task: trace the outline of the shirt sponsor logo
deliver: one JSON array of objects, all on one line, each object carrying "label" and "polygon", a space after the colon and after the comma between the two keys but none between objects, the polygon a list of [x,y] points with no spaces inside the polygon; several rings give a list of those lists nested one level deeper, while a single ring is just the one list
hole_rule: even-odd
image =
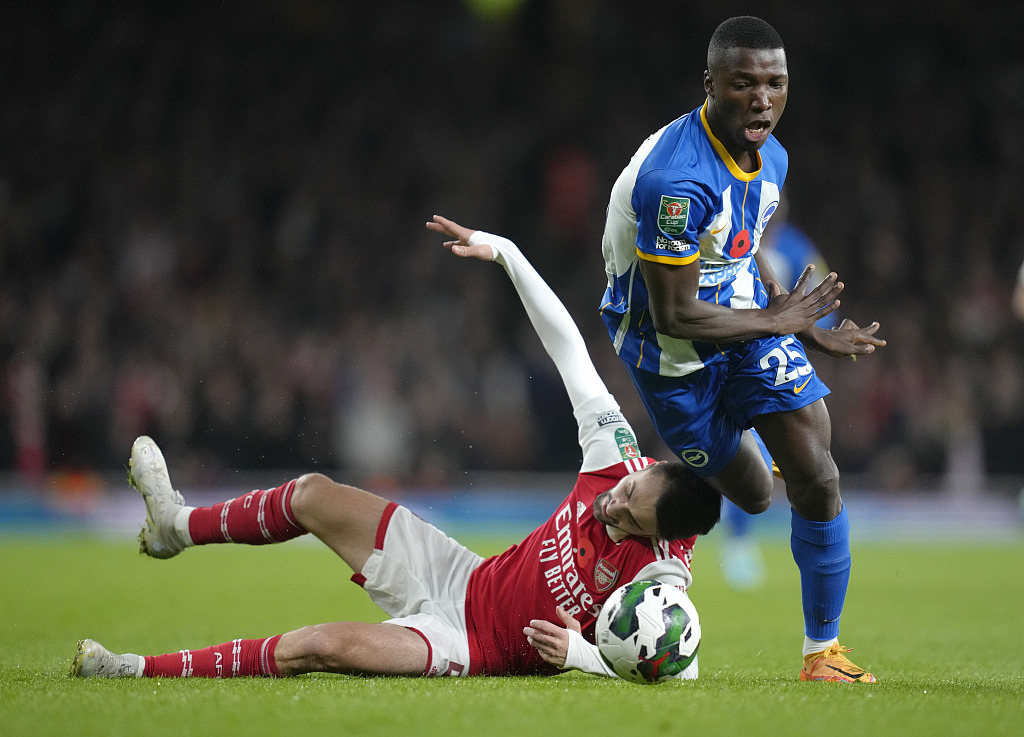
[{"label": "shirt sponsor logo", "polygon": [[607,590],[613,586],[619,577],[619,571],[610,563],[606,559],[602,558],[597,561],[595,566],[594,577],[595,585],[599,593]]},{"label": "shirt sponsor logo", "polygon": [[701,449],[692,448],[683,450],[680,455],[682,461],[693,467],[699,468],[706,466],[709,461],[709,457],[707,453]]},{"label": "shirt sponsor logo", "polygon": [[684,234],[688,220],[689,199],[662,195],[659,208],[658,219],[658,228],[667,235],[676,236]]},{"label": "shirt sponsor logo", "polygon": [[735,278],[738,273],[748,266],[747,261],[733,261],[722,263],[715,263],[707,261],[702,261],[699,283],[699,287],[717,286],[725,283]]},{"label": "shirt sponsor logo", "polygon": [[544,579],[557,605],[563,606],[570,615],[574,616],[585,611],[595,616],[599,613],[600,607],[595,600],[593,594],[586,589],[585,581],[577,566],[578,547],[573,540],[572,507],[567,503],[554,517],[556,536],[542,541],[539,552],[539,559],[543,572]]},{"label": "shirt sponsor logo", "polygon": [[655,248],[659,250],[667,250],[676,253],[681,253],[687,250],[691,246],[688,242],[681,240],[675,240],[669,239],[659,234],[656,238]]},{"label": "shirt sponsor logo", "polygon": [[619,411],[607,411],[597,417],[597,424],[602,427],[609,424],[626,422],[623,416]]},{"label": "shirt sponsor logo", "polygon": [[637,441],[629,430],[625,428],[620,428],[615,431],[614,437],[623,460],[628,460],[640,457]]}]

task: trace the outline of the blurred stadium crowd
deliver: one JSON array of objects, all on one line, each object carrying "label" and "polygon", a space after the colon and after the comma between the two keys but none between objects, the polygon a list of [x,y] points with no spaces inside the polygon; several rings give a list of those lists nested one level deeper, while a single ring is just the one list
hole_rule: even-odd
[{"label": "blurred stadium crowd", "polygon": [[[0,29],[0,471],[39,481],[54,473],[121,469],[136,434],[151,433],[174,458],[177,482],[199,481],[238,468],[340,469],[374,483],[445,485],[468,471],[573,471],[579,460],[574,421],[557,379],[500,270],[454,260],[422,225],[434,212],[514,238],[568,305],[648,453],[665,455],[596,315],[604,284],[600,237],[609,186],[643,138],[701,102],[706,41],[722,18],[751,11],[753,3],[584,0],[332,2],[316,0],[198,3],[78,1],[21,6]],[[820,357],[815,364],[830,387],[834,456],[842,470],[878,488],[976,487],[990,474],[1024,475],[1024,326],[1013,319],[1008,300],[1024,251],[1024,214],[1015,173],[1024,168],[1024,60],[1017,37],[1024,22],[1020,2],[764,2],[754,11],[774,24],[787,43],[791,76],[790,103],[776,134],[790,152],[790,219],[808,233],[846,284],[841,314],[860,322],[880,321],[889,347],[856,363]]]}]

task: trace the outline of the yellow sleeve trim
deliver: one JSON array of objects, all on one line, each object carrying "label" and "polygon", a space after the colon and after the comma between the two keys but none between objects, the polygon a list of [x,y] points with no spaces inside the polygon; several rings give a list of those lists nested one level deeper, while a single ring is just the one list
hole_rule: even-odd
[{"label": "yellow sleeve trim", "polygon": [[646,261],[670,265],[683,265],[691,263],[699,258],[699,252],[689,256],[682,257],[668,256],[659,256],[646,253],[637,248],[636,252],[639,258]]}]

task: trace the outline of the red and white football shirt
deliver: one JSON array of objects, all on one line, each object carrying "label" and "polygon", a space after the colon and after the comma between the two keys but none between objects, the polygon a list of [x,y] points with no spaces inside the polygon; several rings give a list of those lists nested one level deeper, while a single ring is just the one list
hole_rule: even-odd
[{"label": "red and white football shirt", "polygon": [[554,514],[519,544],[481,564],[470,576],[465,607],[471,662],[470,675],[550,675],[561,671],[543,660],[522,633],[532,618],[560,623],[555,610],[559,604],[580,622],[584,637],[593,644],[595,621],[605,601],[617,587],[637,578],[655,577],[687,588],[691,580],[689,569],[695,537],[670,542],[630,536],[615,543],[605,525],[593,517],[592,505],[597,495],[614,487],[623,477],[652,463],[650,458],[635,458],[597,471],[580,473],[576,485]]}]

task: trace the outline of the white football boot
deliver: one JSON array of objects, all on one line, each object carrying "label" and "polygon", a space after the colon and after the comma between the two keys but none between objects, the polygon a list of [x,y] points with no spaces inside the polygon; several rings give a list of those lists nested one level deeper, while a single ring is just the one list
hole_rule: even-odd
[{"label": "white football boot", "polygon": [[143,497],[147,509],[146,522],[139,535],[140,552],[154,558],[166,559],[175,556],[191,543],[175,526],[175,519],[184,506],[184,498],[172,488],[164,458],[156,443],[149,436],[141,436],[134,442],[129,466],[129,482]]},{"label": "white football boot", "polygon": [[141,677],[145,661],[141,656],[129,653],[118,655],[109,651],[99,643],[89,639],[79,641],[76,654],[68,673],[69,677],[94,678],[114,678]]}]

